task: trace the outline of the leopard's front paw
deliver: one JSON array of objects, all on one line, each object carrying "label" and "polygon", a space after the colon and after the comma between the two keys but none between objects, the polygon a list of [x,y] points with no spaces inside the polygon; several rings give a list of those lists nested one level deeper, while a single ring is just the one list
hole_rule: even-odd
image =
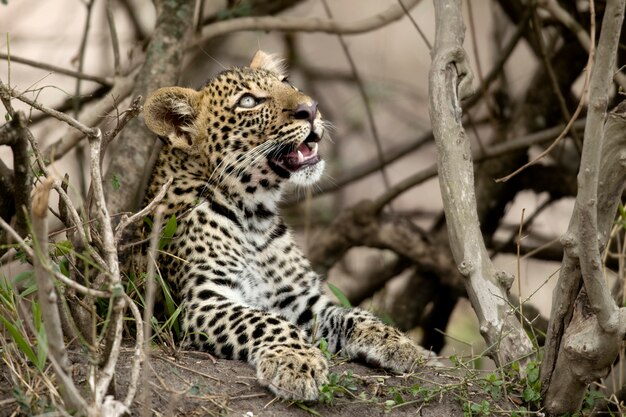
[{"label": "leopard's front paw", "polygon": [[280,346],[273,349],[269,349],[261,354],[257,366],[257,379],[278,396],[285,399],[310,401],[315,400],[319,397],[319,389],[321,385],[327,382],[328,370],[328,362],[319,349],[310,346],[298,345]]},{"label": "leopard's front paw", "polygon": [[434,359],[428,359],[434,355],[420,346],[396,329],[376,321],[365,321],[354,325],[346,350],[350,357],[360,359],[373,366],[381,367],[397,373],[411,372],[416,366],[423,365],[438,366],[442,365]]}]

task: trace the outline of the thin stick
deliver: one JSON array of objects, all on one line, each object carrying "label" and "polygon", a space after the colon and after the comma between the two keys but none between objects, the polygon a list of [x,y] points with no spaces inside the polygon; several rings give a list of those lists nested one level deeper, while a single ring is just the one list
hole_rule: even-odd
[{"label": "thin stick", "polygon": [[47,179],[36,188],[31,210],[33,233],[33,241],[36,255],[33,259],[33,264],[37,285],[38,299],[42,314],[45,319],[43,323],[46,331],[48,349],[55,372],[62,382],[61,394],[67,405],[80,411],[86,411],[87,405],[78,392],[69,374],[69,361],[65,347],[57,301],[58,297],[48,271],[49,266],[48,247],[48,228],[46,218],[50,190],[52,186],[52,180]]},{"label": "thin stick", "polygon": [[[390,188],[390,181],[386,166],[384,163],[384,153],[375,120],[370,101],[365,89],[364,83],[360,76],[354,61],[348,47],[342,34],[338,32],[337,36],[343,51],[348,61],[365,108],[366,114],[376,146],[378,159],[381,166],[381,173],[386,190]],[[333,18],[332,12],[328,4],[327,0],[321,0],[328,18]]]},{"label": "thin stick", "polygon": [[114,18],[112,7],[112,0],[107,0],[106,5],[106,10],[107,20],[109,27],[114,58],[114,72],[116,76],[120,74],[120,69],[121,67],[120,60],[119,41]]},{"label": "thin stick", "polygon": [[583,91],[577,107],[574,113],[563,130],[550,146],[549,146],[536,157],[535,158],[505,177],[499,178],[494,181],[499,182],[505,182],[518,174],[530,166],[535,164],[551,152],[567,134],[580,114],[584,106],[585,98],[589,89],[589,83],[591,71],[593,63],[593,53],[590,53],[585,74]]},{"label": "thin stick", "polygon": [[115,236],[114,238],[116,247],[119,242],[126,227],[135,222],[141,219],[147,215],[161,202],[165,195],[169,187],[173,181],[173,177],[169,177],[165,184],[163,184],[159,191],[151,201],[141,210],[135,213],[131,216],[123,215],[118,225],[115,230]]},{"label": "thin stick", "polygon": [[87,136],[95,136],[100,129],[90,128],[64,113],[58,111],[44,106],[33,100],[26,97],[21,93],[5,85],[0,80],[0,89],[11,96],[55,118],[66,123]]},{"label": "thin stick", "polygon": [[[134,73],[124,77],[116,78],[111,90],[107,95],[97,102],[84,110],[81,115],[80,122],[86,125],[95,125],[99,124],[103,116],[109,113],[114,108],[114,102],[110,99],[113,97],[119,102],[127,97],[131,94],[134,83]],[[44,151],[45,160],[51,163],[61,158],[76,146],[85,137],[81,132],[72,131],[47,147]]]},{"label": "thin stick", "polygon": [[[523,149],[535,144],[541,143],[549,140],[564,129],[560,127],[554,127],[493,146],[485,149],[485,153],[474,151],[472,153],[472,160],[476,163],[495,158],[499,156],[507,154],[516,150]],[[378,197],[375,202],[378,211],[388,202],[396,198],[409,189],[431,178],[437,176],[438,172],[437,164],[432,165],[396,184],[389,190]],[[571,125],[575,128],[581,128],[585,125],[585,120],[578,120]]]},{"label": "thin stick", "polygon": [[[0,59],[22,64],[49,71],[59,74],[94,82],[104,86],[112,86],[113,82],[111,79],[88,74],[52,65],[44,62],[36,61],[26,58],[16,56],[13,54],[9,55],[9,54],[0,53]],[[10,84],[10,78],[9,80],[9,86]]]},{"label": "thin stick", "polygon": [[142,369],[145,365],[146,356],[143,348],[145,340],[150,339],[144,335],[144,322],[142,322],[141,312],[133,300],[126,294],[123,295],[132,313],[136,323],[136,332],[135,355],[131,372],[131,379],[129,383],[127,394],[123,404],[127,407],[130,407],[133,402],[137,390],[137,386]]},{"label": "thin stick", "polygon": [[[589,35],[582,25],[581,25],[559,4],[557,0],[545,0],[537,3],[537,4],[545,9],[558,21],[573,32],[581,45],[586,51],[590,51],[592,43]],[[615,81],[626,91],[626,75],[621,72],[618,68],[617,70],[613,75]]]},{"label": "thin stick", "polygon": [[[143,321],[143,330],[144,334],[143,353],[148,364],[150,358],[151,319],[153,314],[155,286],[155,269],[157,256],[157,252],[160,235],[160,231],[163,218],[163,209],[157,209],[154,217],[149,249],[147,254],[148,264],[147,273],[145,283],[145,303]],[[150,377],[148,367],[144,365],[142,375],[142,385],[144,388],[141,401],[145,406],[142,415],[146,417],[149,415],[148,409],[151,405],[151,396],[148,382]],[[172,179],[170,178],[170,184]]]},{"label": "thin stick", "polygon": [[432,46],[428,39],[410,13],[407,7],[404,5],[403,0],[398,0],[398,2],[406,15],[412,23],[429,50],[432,50]]},{"label": "thin stick", "polygon": [[521,218],[520,220],[518,232],[517,247],[517,282],[518,290],[519,306],[520,316],[524,317],[523,316],[522,289],[521,291],[521,258],[520,258],[522,234],[524,224],[524,220],[525,208],[522,208]]}]

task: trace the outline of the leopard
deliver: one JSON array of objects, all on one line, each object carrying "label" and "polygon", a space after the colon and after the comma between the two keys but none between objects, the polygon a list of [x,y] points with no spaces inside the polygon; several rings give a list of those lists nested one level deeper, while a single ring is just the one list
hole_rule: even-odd
[{"label": "leopard", "polygon": [[282,58],[259,50],[248,66],[226,69],[210,79],[202,88],[164,87],[153,92],[144,103],[144,123],[163,143],[149,181],[146,201],[150,201],[171,181],[159,205],[164,217],[175,216],[177,228],[158,258],[158,267],[182,305],[180,324],[185,335],[184,345],[220,358],[246,361],[255,368],[258,381],[276,396],[286,400],[316,401],[329,375],[328,355],[336,355],[399,373],[414,371],[429,361],[429,352],[393,326],[387,325],[367,310],[342,306],[324,292],[321,279],[296,243],[293,233],[279,214],[280,201],[289,187],[310,187],[321,178],[325,165],[318,145],[328,137],[328,123],[322,117],[316,101],[290,83]]}]

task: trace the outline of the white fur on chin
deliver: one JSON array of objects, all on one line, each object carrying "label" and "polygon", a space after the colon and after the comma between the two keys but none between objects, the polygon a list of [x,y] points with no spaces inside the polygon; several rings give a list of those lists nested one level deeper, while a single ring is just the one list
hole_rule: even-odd
[{"label": "white fur on chin", "polygon": [[306,167],[290,174],[289,182],[295,185],[300,186],[308,186],[313,184],[317,182],[321,178],[325,165],[325,160],[320,160],[317,164]]}]

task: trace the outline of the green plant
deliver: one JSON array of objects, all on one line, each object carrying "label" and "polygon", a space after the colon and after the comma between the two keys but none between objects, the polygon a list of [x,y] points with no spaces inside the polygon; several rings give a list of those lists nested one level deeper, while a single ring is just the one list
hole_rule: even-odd
[{"label": "green plant", "polygon": [[487,400],[483,400],[479,403],[475,403],[470,401],[463,403],[463,413],[464,417],[467,416],[491,416],[492,412],[490,404]]},{"label": "green plant", "polygon": [[334,285],[330,283],[327,284],[331,291],[339,301],[342,306],[348,308],[352,308],[352,306],[349,300],[345,294],[337,287]]},{"label": "green plant", "polygon": [[320,389],[320,402],[331,405],[333,404],[336,396],[342,396],[346,394],[354,395],[358,388],[354,381],[352,371],[348,370],[340,375],[333,373],[329,374],[327,383],[322,385]]}]

